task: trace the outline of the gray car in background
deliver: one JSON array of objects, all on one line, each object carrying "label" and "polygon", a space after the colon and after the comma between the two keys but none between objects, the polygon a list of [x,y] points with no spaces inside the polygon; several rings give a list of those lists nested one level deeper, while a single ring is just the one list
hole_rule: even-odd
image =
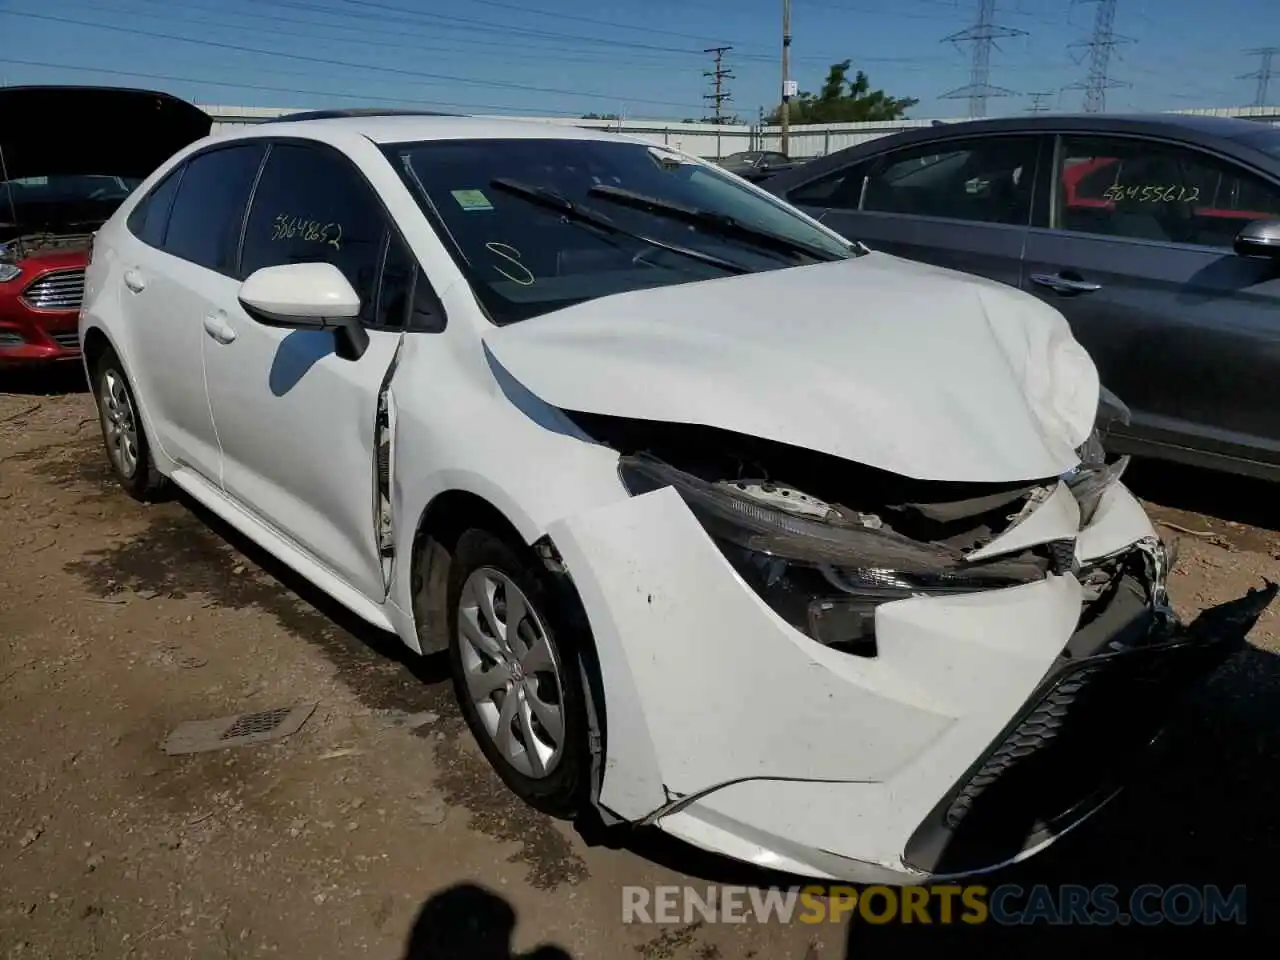
[{"label": "gray car in background", "polygon": [[882,251],[988,277],[1032,292],[1061,311],[1096,361],[1103,383],[1131,408],[1131,423],[1114,426],[1107,443],[1115,451],[1156,457],[1280,480],[1280,127],[1234,119],[1171,115],[1129,117],[1091,115],[984,120],[934,127],[881,138],[822,158],[761,184],[848,237]]},{"label": "gray car in background", "polygon": [[793,160],[783,153],[770,151],[747,151],[736,153],[717,161],[721,167],[752,182],[759,182],[800,166],[799,162]]}]

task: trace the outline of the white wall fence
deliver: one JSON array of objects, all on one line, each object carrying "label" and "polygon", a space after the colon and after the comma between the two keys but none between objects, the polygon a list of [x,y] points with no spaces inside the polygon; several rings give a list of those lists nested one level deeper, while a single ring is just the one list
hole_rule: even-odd
[{"label": "white wall fence", "polygon": [[[709,158],[722,157],[739,151],[780,148],[780,127],[768,125],[722,125],[665,121],[626,120],[616,121],[567,118],[493,117],[497,119],[509,119],[612,130],[673,147],[688,153]],[[789,152],[795,158],[809,158],[823,155],[870,140],[909,129],[959,121],[925,119],[883,122],[795,125],[791,126]],[[204,109],[214,118],[214,131],[261,123],[294,111],[282,108],[205,105]],[[1280,125],[1280,107],[1191,108],[1176,113],[1236,117]]]}]

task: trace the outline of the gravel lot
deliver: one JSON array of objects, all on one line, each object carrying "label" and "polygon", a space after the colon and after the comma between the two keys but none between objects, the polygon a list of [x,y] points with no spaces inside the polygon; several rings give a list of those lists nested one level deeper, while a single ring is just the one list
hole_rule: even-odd
[{"label": "gravel lot", "polygon": [[[1082,946],[1140,956],[1210,935],[1215,949],[1258,946],[1268,935],[1277,856],[1280,737],[1280,605],[1267,612],[1246,650],[1216,677],[1173,733],[1174,755],[1096,820],[1048,853],[988,883],[1249,884],[1249,923],[1212,930],[770,925],[623,926],[620,889],[624,884],[765,882],[761,876],[645,834],[603,845],[515,803],[483,761],[452,705],[442,663],[411,658],[394,639],[360,624],[204,511],[181,499],[148,507],[131,502],[110,480],[91,401],[73,369],[58,379],[0,374],[0,425],[0,957],[385,958],[505,958],[549,944],[539,957],[727,960],[860,957],[887,951],[969,946],[997,956],[1078,956]],[[1184,615],[1280,575],[1280,524],[1271,487],[1143,463],[1131,482],[1182,545],[1171,592]],[[297,735],[276,743],[176,758],[158,746],[178,723],[300,703],[319,704]]]}]

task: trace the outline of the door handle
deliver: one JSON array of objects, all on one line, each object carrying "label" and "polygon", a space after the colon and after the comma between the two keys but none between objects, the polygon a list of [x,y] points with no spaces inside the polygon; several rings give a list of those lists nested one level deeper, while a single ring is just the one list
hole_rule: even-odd
[{"label": "door handle", "polygon": [[140,293],[146,287],[146,282],[141,273],[133,269],[129,269],[124,272],[123,279],[124,283],[128,289],[135,293]]},{"label": "door handle", "polygon": [[228,323],[224,314],[216,313],[206,315],[203,322],[205,331],[216,341],[222,344],[229,344],[235,340],[237,335],[233,327]]},{"label": "door handle", "polygon": [[1095,292],[1103,288],[1100,284],[1069,277],[1059,274],[1052,275],[1046,274],[1034,274],[1029,278],[1036,284],[1047,287],[1059,293],[1067,294],[1071,293],[1075,294]]}]

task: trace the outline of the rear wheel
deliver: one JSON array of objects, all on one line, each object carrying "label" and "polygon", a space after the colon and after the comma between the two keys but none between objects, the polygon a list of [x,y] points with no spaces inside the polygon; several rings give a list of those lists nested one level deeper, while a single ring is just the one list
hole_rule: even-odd
[{"label": "rear wheel", "polygon": [[556,816],[571,817],[580,810],[590,768],[586,718],[579,665],[572,628],[560,622],[541,566],[525,546],[510,543],[485,530],[470,529],[457,540],[449,585],[450,655],[455,691],[464,716],[482,750],[507,785],[531,806]]},{"label": "rear wheel", "polygon": [[163,489],[166,481],[155,465],[133,393],[118,357],[109,349],[98,362],[93,378],[94,390],[106,452],[117,480],[132,497],[144,501],[153,500]]}]

